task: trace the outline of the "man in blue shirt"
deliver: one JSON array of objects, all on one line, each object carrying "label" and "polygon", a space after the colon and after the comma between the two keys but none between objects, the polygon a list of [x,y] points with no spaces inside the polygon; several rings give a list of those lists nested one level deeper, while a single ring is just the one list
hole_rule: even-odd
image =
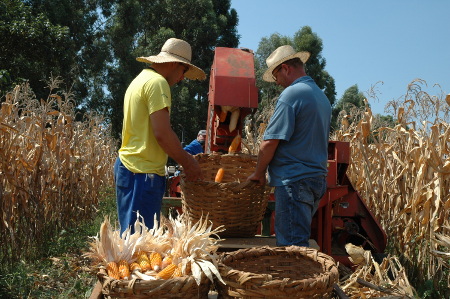
[{"label": "man in blue shirt", "polygon": [[324,93],[306,73],[303,64],[309,59],[310,53],[306,52],[297,52],[289,45],[278,47],[266,60],[268,68],[263,76],[263,80],[275,83],[285,88],[278,99],[274,113],[271,118],[263,137],[258,156],[258,161],[255,171],[248,179],[262,184],[266,184],[266,170],[268,170],[268,184],[275,187],[274,195],[276,200],[275,217],[275,230],[277,246],[309,246],[309,241],[312,218],[327,187],[326,181],[329,131],[330,131],[331,105]]},{"label": "man in blue shirt", "polygon": [[192,155],[194,155],[205,152],[204,151],[203,147],[204,145],[206,133],[206,130],[200,130],[198,134],[196,139],[191,142],[191,143],[184,147],[184,150],[191,154]]}]

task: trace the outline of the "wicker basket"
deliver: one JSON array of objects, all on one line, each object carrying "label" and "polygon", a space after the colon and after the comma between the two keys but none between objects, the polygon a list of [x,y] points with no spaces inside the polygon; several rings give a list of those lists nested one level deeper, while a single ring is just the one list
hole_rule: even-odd
[{"label": "wicker basket", "polygon": [[117,280],[108,276],[104,268],[100,268],[97,276],[102,286],[102,293],[105,299],[124,298],[157,298],[163,299],[168,298],[207,299],[211,284],[210,280],[203,274],[200,285],[197,284],[193,276],[186,276],[163,280],[163,279],[146,281],[142,280]]},{"label": "wicker basket", "polygon": [[216,283],[220,298],[330,298],[333,288],[333,284],[338,282],[339,276],[338,269],[334,261],[331,257],[311,248],[294,246],[287,247],[259,247],[240,250],[222,254],[219,265],[219,271],[226,285]]},{"label": "wicker basket", "polygon": [[[208,216],[209,220],[213,222],[213,228],[224,225],[225,231],[219,234],[222,237],[252,237],[256,234],[258,226],[263,218],[267,207],[268,201],[269,188],[265,186],[258,186],[255,182],[246,181],[248,177],[255,169],[257,160],[256,156],[240,154],[227,154],[223,155],[215,154],[200,154],[195,156],[203,172],[204,180],[191,182],[184,180],[182,175],[181,183],[183,211],[188,213],[190,219],[195,223],[202,217]],[[219,168],[224,168],[224,175],[221,183],[215,183],[215,177]]]}]

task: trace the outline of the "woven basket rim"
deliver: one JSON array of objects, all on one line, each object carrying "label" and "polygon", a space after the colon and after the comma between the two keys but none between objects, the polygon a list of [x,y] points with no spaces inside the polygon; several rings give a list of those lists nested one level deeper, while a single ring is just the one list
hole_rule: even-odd
[{"label": "woven basket rim", "polygon": [[[225,259],[233,258],[241,260],[247,257],[255,257],[255,252],[269,253],[270,255],[274,255],[288,253],[301,253],[310,251],[315,254],[319,263],[326,262],[326,268],[330,268],[328,272],[321,274],[325,276],[334,274],[332,272],[339,277],[337,266],[333,258],[313,248],[296,246],[277,247],[273,247],[265,246],[242,249],[236,251],[223,254],[219,261],[219,270],[223,279],[226,281],[228,279],[228,274],[231,274],[237,278],[231,279],[233,280],[239,281],[241,277],[245,277],[245,282],[249,282],[253,279],[257,279],[261,284],[261,278],[264,278],[261,286],[268,284],[273,284],[279,282],[284,284],[304,281],[309,279],[295,279],[288,277],[281,279],[274,278],[269,274],[256,274],[251,272],[238,270],[232,268],[224,263]],[[261,254],[265,256],[269,254]]]}]

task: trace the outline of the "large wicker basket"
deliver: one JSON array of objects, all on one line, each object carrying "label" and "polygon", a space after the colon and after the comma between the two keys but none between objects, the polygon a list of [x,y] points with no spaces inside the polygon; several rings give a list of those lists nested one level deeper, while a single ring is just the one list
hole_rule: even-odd
[{"label": "large wicker basket", "polygon": [[294,246],[287,247],[260,247],[245,249],[223,254],[219,264],[219,271],[226,285],[219,283],[216,286],[219,292],[219,298],[312,298],[330,298],[333,288],[333,284],[338,282],[339,276],[338,269],[334,261],[331,257],[311,248]]},{"label": "large wicker basket", "polygon": [[[259,186],[253,182],[247,181],[248,176],[255,170],[257,160],[256,156],[240,154],[227,154],[223,155],[215,154],[200,154],[195,156],[203,172],[204,180],[191,182],[184,180],[182,175],[181,183],[183,211],[189,214],[189,216],[194,223],[208,215],[208,219],[212,221],[214,228],[224,225],[225,231],[219,234],[222,237],[251,237],[255,235],[259,224],[263,218],[267,207],[268,200],[269,188],[265,186]],[[224,175],[221,183],[215,183],[215,176],[220,168],[224,168]]]},{"label": "large wicker basket", "polygon": [[163,299],[168,298],[207,299],[211,284],[210,280],[203,274],[200,285],[197,284],[193,276],[186,276],[174,278],[166,280],[151,280],[147,281],[141,280],[117,280],[108,276],[104,268],[100,268],[97,276],[102,286],[102,293],[105,299],[126,298],[148,298]]}]

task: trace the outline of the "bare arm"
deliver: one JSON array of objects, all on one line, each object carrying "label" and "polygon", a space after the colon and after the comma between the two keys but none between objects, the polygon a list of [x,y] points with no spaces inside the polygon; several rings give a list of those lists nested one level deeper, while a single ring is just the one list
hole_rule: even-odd
[{"label": "bare arm", "polygon": [[153,128],[153,132],[158,143],[165,152],[178,163],[182,166],[186,174],[187,180],[196,180],[202,178],[201,170],[197,161],[181,147],[181,144],[177,136],[171,127],[169,111],[166,107],[165,109],[159,110],[151,114],[150,117]]},{"label": "bare arm", "polygon": [[270,140],[265,140],[261,143],[256,167],[255,172],[248,177],[248,180],[257,181],[260,185],[264,185],[266,182],[266,170],[269,164],[272,159],[277,148],[279,143],[279,139],[268,139]]}]

